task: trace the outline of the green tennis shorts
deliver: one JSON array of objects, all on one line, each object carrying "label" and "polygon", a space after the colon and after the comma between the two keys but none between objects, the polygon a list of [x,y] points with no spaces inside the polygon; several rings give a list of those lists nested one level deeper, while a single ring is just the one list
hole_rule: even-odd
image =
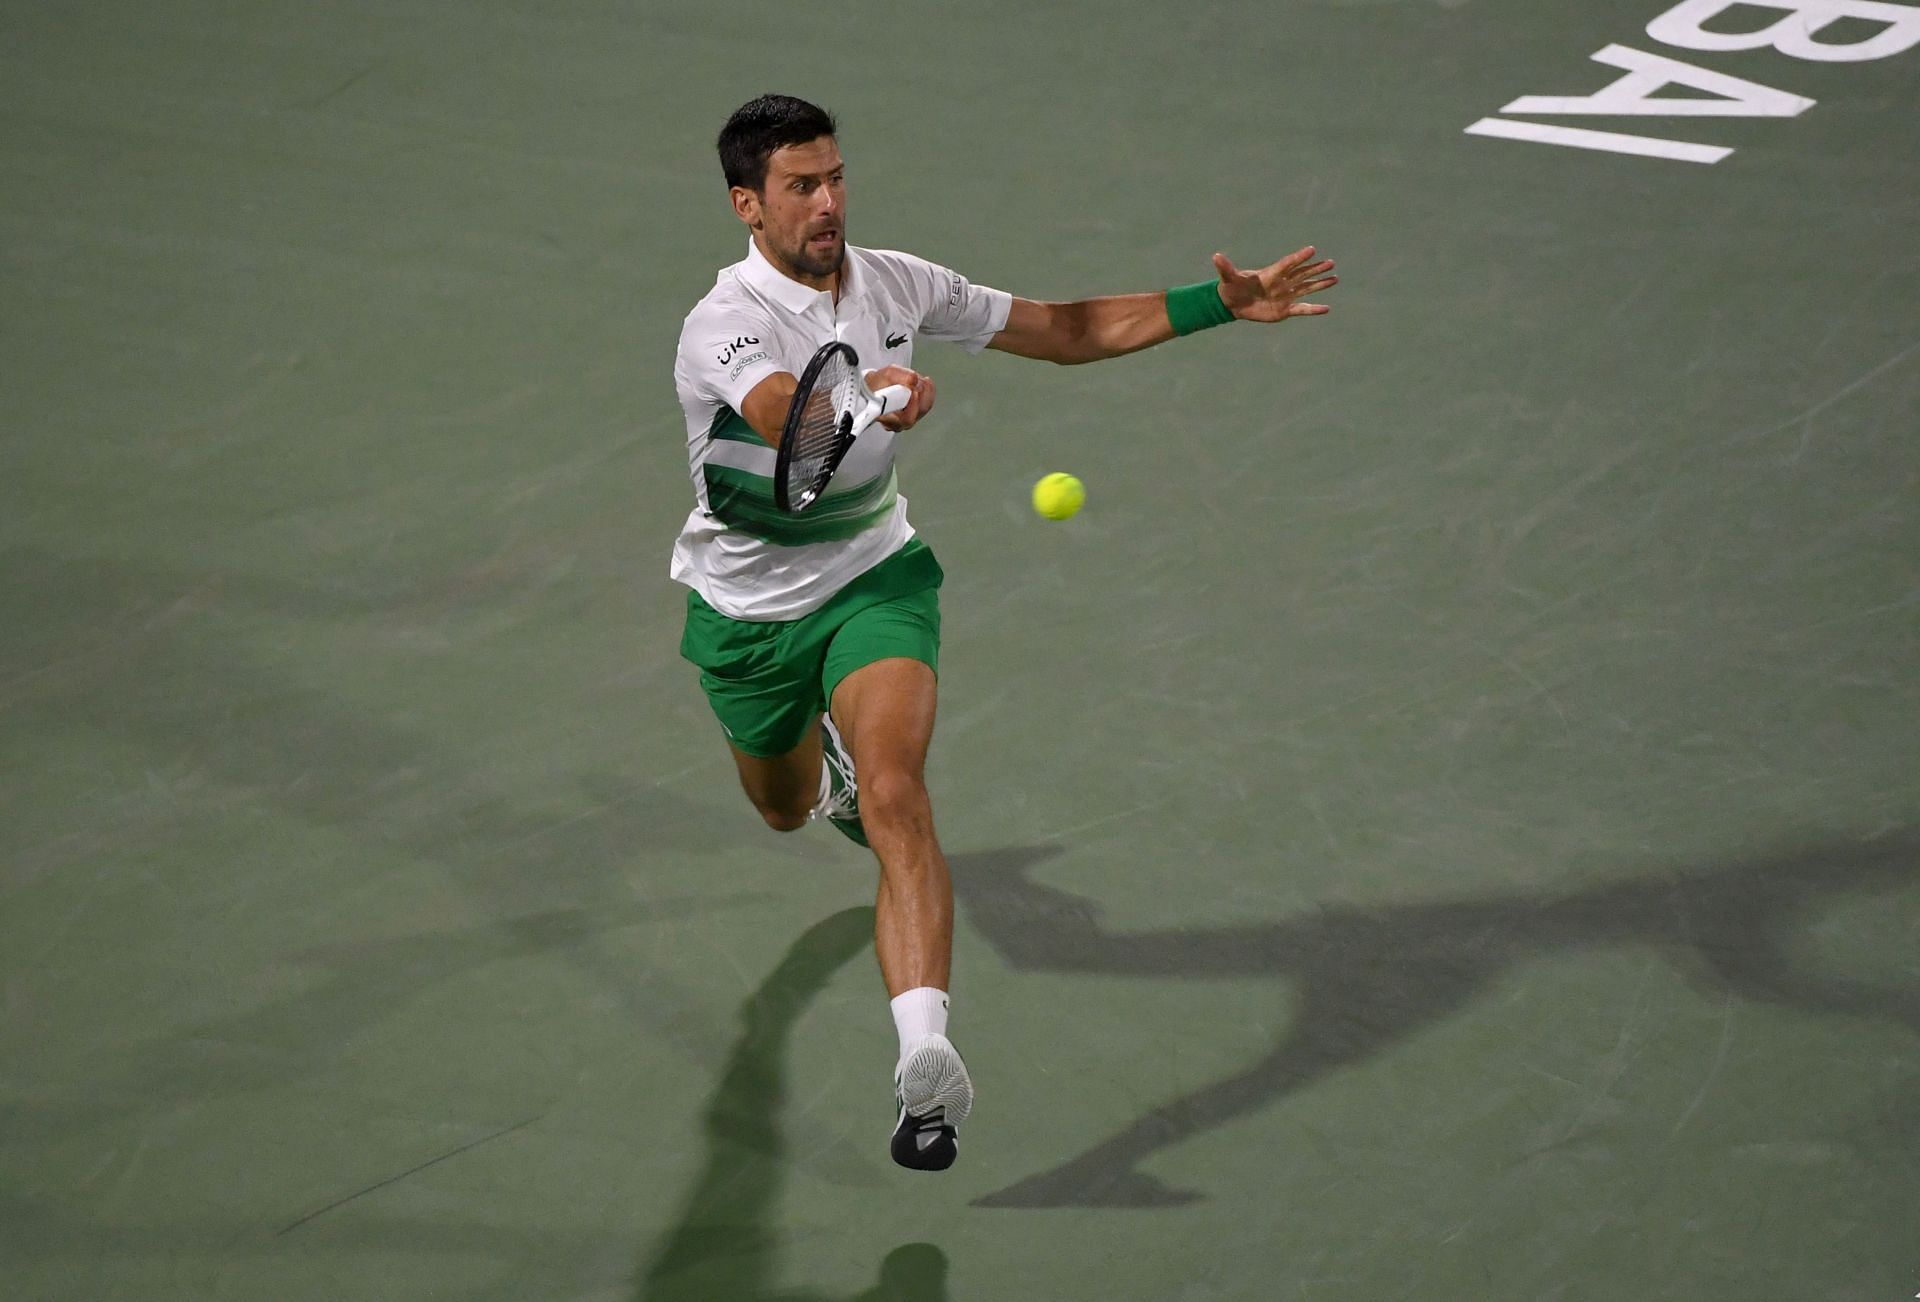
[{"label": "green tennis shorts", "polygon": [[741,621],[720,614],[695,592],[689,592],[681,654],[701,669],[700,683],[731,744],[751,756],[770,757],[793,751],[826,707],[838,683],[857,669],[883,659],[903,657],[921,661],[937,672],[940,626],[938,590],[944,576],[930,548],[915,538],[899,551],[851,582],[818,610],[792,621]]}]

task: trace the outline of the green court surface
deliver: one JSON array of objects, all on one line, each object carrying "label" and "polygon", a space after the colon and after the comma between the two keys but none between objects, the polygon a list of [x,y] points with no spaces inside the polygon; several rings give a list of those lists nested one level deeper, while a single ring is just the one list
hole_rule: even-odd
[{"label": "green court surface", "polygon": [[[1661,45],[1646,33],[1665,0],[855,6],[120,1],[0,6],[0,1289],[3,1299],[959,1300],[1896,1302],[1920,1287],[1920,47],[1851,62]],[[776,836],[748,808],[688,665],[666,553],[692,500],[669,361],[682,316],[743,247],[711,150],[725,114],[763,89],[816,97],[840,114],[855,243],[906,248],[1026,297],[1062,298],[1201,280],[1215,248],[1253,266],[1312,242],[1340,263],[1326,319],[1233,327],[1085,369],[922,346],[940,409],[903,442],[912,518],[947,568],[941,713],[929,779],[960,897],[952,1028],[980,1090],[955,1169],[930,1177],[887,1161],[893,1033],[869,946],[874,865],[825,828]],[[1505,116],[1734,149],[1713,164],[1467,134],[1519,96],[1590,96],[1625,73],[1589,57],[1616,44],[1814,102],[1791,116]],[[1039,520],[1026,494],[1050,470],[1079,473],[1090,501],[1070,523]],[[1881,11],[1828,29],[1832,42],[1911,34]],[[1708,32],[1756,31],[1783,11],[1750,5],[1706,21]]]}]

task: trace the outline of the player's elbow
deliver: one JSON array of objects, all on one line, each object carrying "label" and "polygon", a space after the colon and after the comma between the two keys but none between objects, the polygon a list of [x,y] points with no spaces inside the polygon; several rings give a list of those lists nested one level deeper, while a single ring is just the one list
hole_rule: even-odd
[{"label": "player's elbow", "polygon": [[1098,359],[1101,354],[1091,313],[1084,302],[1058,305],[1053,320],[1054,347],[1047,360],[1063,366],[1081,365]]},{"label": "player's elbow", "polygon": [[1088,335],[1082,333],[1065,336],[1055,341],[1055,347],[1045,356],[1047,361],[1059,366],[1078,366],[1097,360],[1104,355]]}]

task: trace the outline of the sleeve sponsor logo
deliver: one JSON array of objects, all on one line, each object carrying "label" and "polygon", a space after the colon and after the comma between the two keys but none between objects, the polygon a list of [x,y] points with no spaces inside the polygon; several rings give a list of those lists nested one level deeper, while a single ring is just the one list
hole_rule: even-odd
[{"label": "sleeve sponsor logo", "polygon": [[766,350],[761,349],[737,358],[729,372],[729,380],[737,379],[746,368],[756,362],[768,359],[770,355]]},{"label": "sleeve sponsor logo", "polygon": [[745,336],[739,336],[729,343],[723,345],[717,359],[721,366],[725,366],[740,352],[751,346],[756,345],[761,342],[757,337]]},{"label": "sleeve sponsor logo", "polygon": [[966,282],[962,276],[956,272],[949,271],[948,305],[950,309],[958,309],[961,303]]}]

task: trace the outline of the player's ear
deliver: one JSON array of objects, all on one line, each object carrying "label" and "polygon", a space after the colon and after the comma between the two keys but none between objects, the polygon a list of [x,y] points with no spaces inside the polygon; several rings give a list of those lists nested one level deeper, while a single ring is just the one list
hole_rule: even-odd
[{"label": "player's ear", "polygon": [[753,189],[742,186],[735,186],[730,189],[731,203],[737,217],[751,229],[759,230],[761,224],[761,196]]}]

